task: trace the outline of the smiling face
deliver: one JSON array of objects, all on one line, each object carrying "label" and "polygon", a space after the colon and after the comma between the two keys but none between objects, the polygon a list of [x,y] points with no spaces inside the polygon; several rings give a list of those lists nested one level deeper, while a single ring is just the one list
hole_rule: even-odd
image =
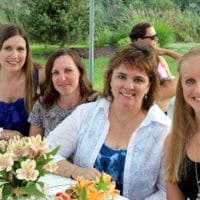
[{"label": "smiling face", "polygon": [[10,39],[5,40],[1,48],[0,53],[0,64],[1,68],[11,72],[15,72],[22,68],[24,65],[26,58],[27,55],[26,42],[23,37],[22,37],[18,35],[14,36],[9,38]]},{"label": "smiling face", "polygon": [[148,93],[150,86],[149,78],[146,72],[140,70],[136,67],[132,66],[129,64],[121,63],[113,72],[110,85],[111,85],[111,88],[114,99],[113,101],[119,105],[121,105],[125,107],[134,108],[132,107],[142,108],[142,104],[144,96]]},{"label": "smiling face", "polygon": [[74,95],[78,93],[79,95],[80,91],[80,88],[79,83],[80,73],[71,56],[67,55],[62,55],[55,59],[51,73],[52,73],[52,80],[54,87],[58,92],[60,95],[65,96]]},{"label": "smiling face", "polygon": [[183,90],[183,95],[186,102],[193,108],[196,113],[199,113],[200,111],[200,55],[196,56],[193,56],[191,57],[187,60],[182,63],[182,65],[180,69],[181,78],[181,82]]}]

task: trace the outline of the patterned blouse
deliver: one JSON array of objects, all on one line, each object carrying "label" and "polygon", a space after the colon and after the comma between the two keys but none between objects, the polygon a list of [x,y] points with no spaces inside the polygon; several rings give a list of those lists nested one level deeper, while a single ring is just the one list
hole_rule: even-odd
[{"label": "patterned blouse", "polygon": [[44,128],[45,129],[45,133],[44,136],[46,137],[49,133],[51,131],[62,121],[74,111],[77,106],[81,104],[81,102],[74,107],[70,109],[65,110],[61,108],[56,104],[55,104],[49,109],[44,109],[39,101],[37,100],[34,106],[32,111],[29,116],[28,121],[32,124],[40,128]]}]

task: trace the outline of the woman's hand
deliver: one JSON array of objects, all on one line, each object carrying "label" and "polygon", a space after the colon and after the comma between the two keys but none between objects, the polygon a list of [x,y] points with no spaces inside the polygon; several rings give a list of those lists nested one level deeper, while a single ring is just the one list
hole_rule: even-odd
[{"label": "woman's hand", "polygon": [[83,177],[87,179],[91,179],[95,180],[96,177],[100,175],[100,172],[95,168],[87,168],[79,167],[77,166],[72,172],[71,176],[73,179],[77,179],[79,177]]},{"label": "woman's hand", "polygon": [[67,160],[62,160],[57,163],[58,165],[57,173],[55,174],[62,176],[70,178],[77,179],[79,177],[83,177],[87,179],[94,179],[101,174],[96,168],[84,168],[77,165],[73,164]]},{"label": "woman's hand", "polygon": [[8,140],[14,137],[14,136],[18,136],[22,137],[23,136],[22,133],[18,132],[20,131],[15,130],[3,129],[1,133],[1,135],[0,139],[3,139]]}]

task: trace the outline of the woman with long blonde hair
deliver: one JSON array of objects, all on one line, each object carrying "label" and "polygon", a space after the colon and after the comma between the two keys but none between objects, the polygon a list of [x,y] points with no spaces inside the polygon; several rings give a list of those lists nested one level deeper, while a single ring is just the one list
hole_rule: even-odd
[{"label": "woman with long blonde hair", "polygon": [[187,198],[191,199],[200,199],[200,130],[200,46],[192,49],[183,55],[179,62],[178,68],[180,76],[178,81],[174,111],[172,130],[171,133],[167,139],[165,145],[166,175],[167,195],[167,199],[174,200],[186,200]]}]

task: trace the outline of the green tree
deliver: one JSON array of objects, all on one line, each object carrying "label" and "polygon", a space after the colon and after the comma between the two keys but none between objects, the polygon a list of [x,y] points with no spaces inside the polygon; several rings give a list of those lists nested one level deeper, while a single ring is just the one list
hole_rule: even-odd
[{"label": "green tree", "polygon": [[89,25],[89,4],[87,0],[81,0],[83,1],[75,0],[47,0],[43,1],[39,0],[22,0],[25,5],[24,10],[21,14],[22,20],[23,25],[28,33],[31,40],[34,41],[49,44],[57,44],[63,47],[66,43],[68,45],[83,41],[88,39]]},{"label": "green tree", "polygon": [[1,16],[0,22],[3,23],[8,22],[6,21],[13,22],[19,23],[19,11],[21,7],[21,5],[20,0],[0,0]]}]

